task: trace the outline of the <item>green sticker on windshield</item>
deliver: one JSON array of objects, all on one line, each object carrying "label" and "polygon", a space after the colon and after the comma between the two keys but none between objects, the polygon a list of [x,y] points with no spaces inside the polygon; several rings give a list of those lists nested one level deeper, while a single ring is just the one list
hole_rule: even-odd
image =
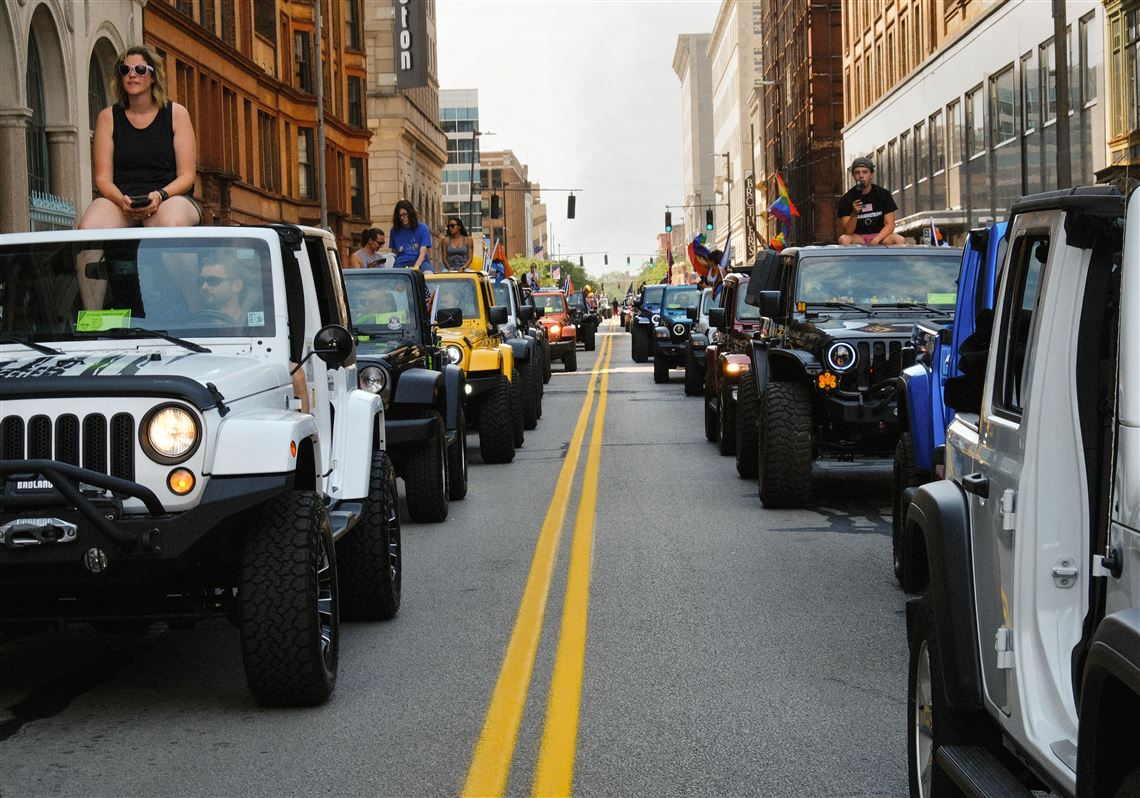
[{"label": "green sticker on windshield", "polygon": [[79,310],[75,328],[77,332],[95,332],[129,327],[131,319],[131,309],[109,309],[96,311]]},{"label": "green sticker on windshield", "polygon": [[927,295],[926,304],[952,305],[956,304],[956,293],[951,292],[949,293],[928,293]]}]

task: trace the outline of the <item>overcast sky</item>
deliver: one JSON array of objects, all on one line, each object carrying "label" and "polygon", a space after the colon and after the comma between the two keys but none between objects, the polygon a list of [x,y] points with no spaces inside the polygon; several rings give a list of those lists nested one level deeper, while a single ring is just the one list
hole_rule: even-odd
[{"label": "overcast sky", "polygon": [[[479,89],[480,129],[497,134],[479,139],[482,151],[509,149],[528,167],[530,179],[550,188],[578,188],[575,220],[566,220],[566,192],[544,193],[556,249],[564,253],[599,253],[584,255],[588,272],[597,274],[623,267],[628,254],[635,266],[656,251],[656,235],[663,231],[664,205],[683,203],[681,150],[680,83],[671,66],[679,34],[709,32],[715,22],[720,0],[437,0],[438,78],[442,89]],[[609,253],[609,267],[603,265],[603,252]]]}]

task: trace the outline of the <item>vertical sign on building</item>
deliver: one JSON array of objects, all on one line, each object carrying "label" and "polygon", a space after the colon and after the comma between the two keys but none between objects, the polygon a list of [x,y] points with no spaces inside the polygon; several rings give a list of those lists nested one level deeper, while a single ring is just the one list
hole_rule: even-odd
[{"label": "vertical sign on building", "polygon": [[748,173],[745,178],[744,196],[745,216],[746,265],[750,265],[754,262],[759,236],[756,224],[756,202],[755,177],[753,173]]},{"label": "vertical sign on building", "polygon": [[427,0],[396,0],[394,34],[395,68],[398,89],[409,89],[428,85],[428,73]]}]

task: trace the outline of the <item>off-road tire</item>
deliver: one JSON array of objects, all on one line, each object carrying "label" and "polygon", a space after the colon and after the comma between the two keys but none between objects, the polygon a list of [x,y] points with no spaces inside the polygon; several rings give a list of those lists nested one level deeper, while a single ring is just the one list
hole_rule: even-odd
[{"label": "off-road tire", "polygon": [[[907,764],[910,795],[926,798],[961,795],[949,776],[935,765],[937,747],[960,744],[985,745],[987,734],[986,725],[980,714],[949,708],[946,700],[939,643],[934,625],[932,608],[928,606],[929,597],[924,597],[920,603],[910,635],[908,667],[907,716]],[[919,738],[920,731],[930,738],[925,741],[930,746],[929,751],[923,751]],[[928,769],[928,780],[923,782],[923,771]]]},{"label": "off-road tire", "polygon": [[535,414],[536,420],[541,419],[542,415],[542,403],[544,395],[544,388],[542,378],[542,368],[541,364],[535,364],[531,371],[532,386],[532,391],[535,398]]},{"label": "off-road tire", "polygon": [[685,361],[685,367],[684,390],[686,396],[703,396],[704,378],[703,372],[699,369],[694,355],[690,346],[686,351]]},{"label": "off-road tire", "polygon": [[431,411],[431,438],[420,445],[407,447],[403,472],[409,519],[417,523],[437,523],[446,520],[449,511],[448,498],[446,430],[442,419],[437,412]]},{"label": "off-road tire", "polygon": [[510,463],[514,458],[514,419],[512,415],[510,381],[500,373],[496,385],[482,396],[479,406],[479,431],[480,453],[484,463]]},{"label": "off-road tire", "polygon": [[762,396],[760,406],[758,457],[759,494],[765,506],[771,508],[799,508],[808,504],[811,497],[812,444],[810,396],[806,384],[787,382],[769,382]]},{"label": "off-road tire", "polygon": [[337,676],[339,629],[336,558],[327,511],[319,495],[310,491],[287,491],[260,505],[251,515],[241,554],[238,594],[239,625],[244,669],[247,683],[256,701],[263,706],[314,706],[324,703],[334,690]]},{"label": "off-road tire", "polygon": [[543,368],[542,381],[544,385],[550,381],[552,374],[552,366],[549,340],[543,338],[542,350],[543,348]]},{"label": "off-road tire", "polygon": [[649,352],[648,350],[649,342],[644,334],[639,332],[637,325],[631,325],[631,356],[633,361],[639,363],[647,362],[649,358]]},{"label": "off-road tire", "polygon": [[512,403],[511,412],[513,423],[513,442],[516,449],[522,447],[525,441],[524,420],[522,408],[524,397],[523,392],[525,386],[517,369],[513,375],[515,379],[511,384],[511,399]]},{"label": "off-road tire", "polygon": [[717,417],[718,443],[718,452],[724,456],[730,456],[735,454],[736,438],[736,406],[734,402],[728,401],[729,392],[729,386],[722,384],[720,388]]},{"label": "off-road tire", "polygon": [[892,556],[894,573],[901,586],[905,588],[904,571],[903,528],[905,509],[902,505],[902,497],[904,489],[922,484],[921,475],[917,467],[912,433],[907,431],[901,433],[895,447],[892,478],[893,482],[892,513]]},{"label": "off-road tire", "polygon": [[577,371],[577,361],[576,350],[572,350],[563,355],[563,362],[564,372],[573,372]]},{"label": "off-road tire", "polygon": [[740,477],[744,479],[756,479],[758,475],[758,428],[759,400],[755,377],[751,372],[745,372],[740,378],[736,408],[736,468]]},{"label": "off-road tire", "polygon": [[337,544],[337,559],[339,570],[342,615],[345,620],[362,621],[389,620],[397,614],[401,602],[402,557],[401,527],[398,510],[395,470],[385,452],[374,452],[371,460],[368,497],[364,500],[360,520]]},{"label": "off-road tire", "polygon": [[534,430],[537,426],[539,396],[534,371],[535,363],[519,363],[516,371],[517,375],[522,423],[524,430]]},{"label": "off-road tire", "polygon": [[448,449],[448,495],[450,500],[461,500],[467,495],[468,485],[468,466],[466,448],[466,424],[465,411],[461,401],[458,410],[457,424],[455,440]]},{"label": "off-road tire", "polygon": [[718,441],[719,432],[717,420],[717,413],[710,405],[710,398],[705,395],[703,399],[704,407],[705,433],[706,440],[714,443]]},{"label": "off-road tire", "polygon": [[583,340],[585,351],[594,351],[596,347],[596,327],[589,327]]},{"label": "off-road tire", "polygon": [[654,382],[657,384],[664,384],[669,382],[669,364],[666,358],[657,353],[654,358],[653,370]]}]

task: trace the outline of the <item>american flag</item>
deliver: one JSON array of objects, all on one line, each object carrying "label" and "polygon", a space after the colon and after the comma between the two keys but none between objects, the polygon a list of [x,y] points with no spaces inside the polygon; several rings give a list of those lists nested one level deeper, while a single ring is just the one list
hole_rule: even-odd
[{"label": "american flag", "polygon": [[543,249],[542,245],[534,245],[533,250],[534,255],[539,255],[542,253]]}]

